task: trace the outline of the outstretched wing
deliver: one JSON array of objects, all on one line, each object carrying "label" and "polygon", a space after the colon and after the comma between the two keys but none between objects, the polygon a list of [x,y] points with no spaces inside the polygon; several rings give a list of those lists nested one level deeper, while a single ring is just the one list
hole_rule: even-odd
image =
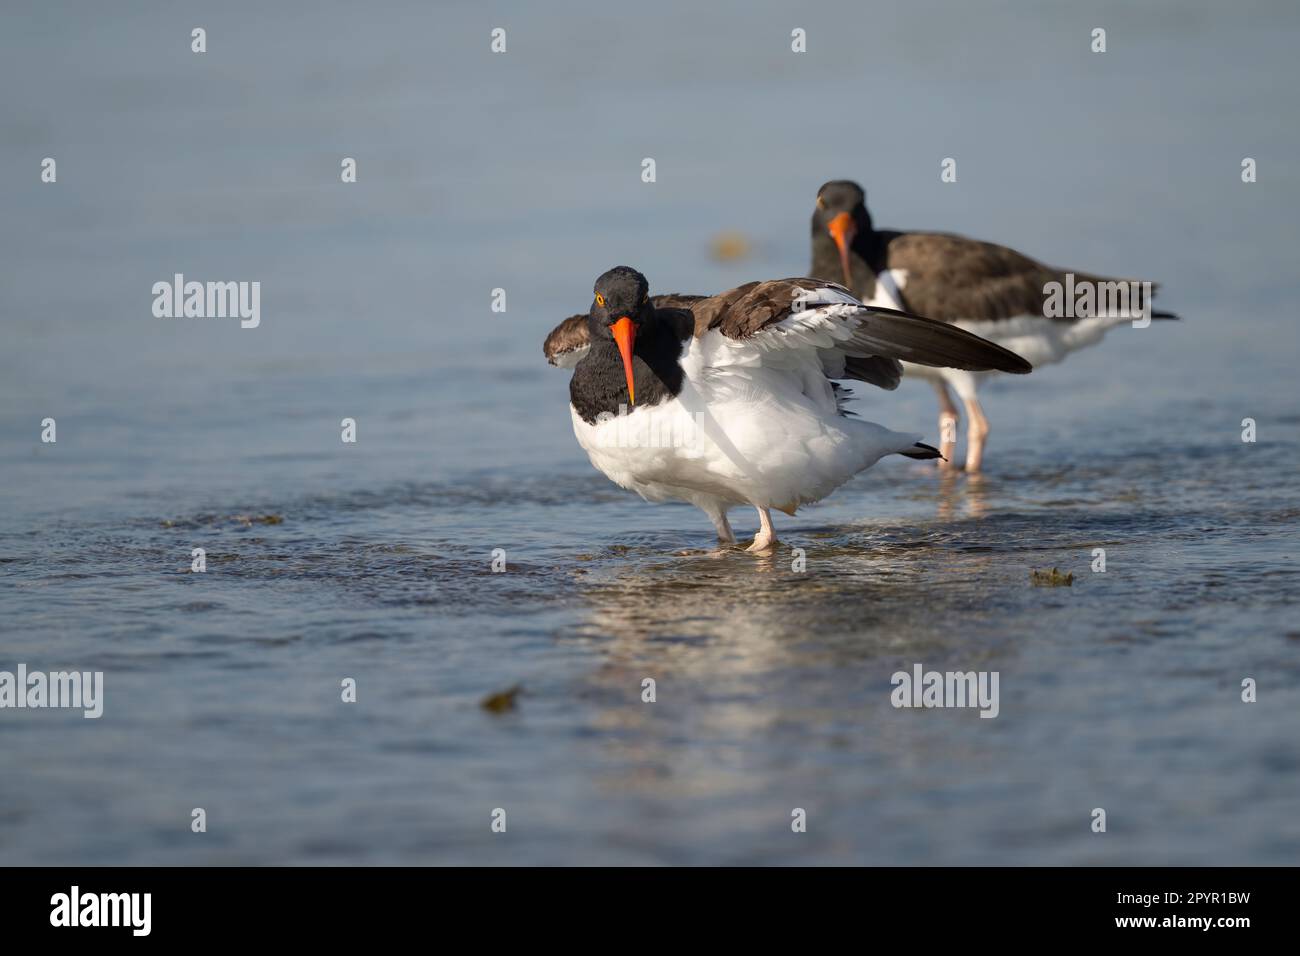
[{"label": "outstretched wing", "polygon": [[[1025,374],[1033,367],[1017,354],[952,325],[905,312],[865,306],[842,286],[820,280],[797,278],[749,284],[689,306],[695,317],[697,339],[715,333],[726,348],[710,349],[710,361],[722,364],[742,364],[787,350],[819,350],[829,377],[842,377],[850,365],[867,374],[866,381],[889,380],[895,363],[901,360],[923,365],[980,371],[991,370]],[[842,360],[842,370],[834,367]]]},{"label": "outstretched wing", "polygon": [[[1014,353],[954,326],[908,313],[864,305],[842,286],[814,279],[789,279],[750,283],[712,297],[672,294],[651,297],[656,308],[690,313],[698,340],[714,332],[718,348],[709,348],[709,363],[721,365],[759,363],[766,354],[771,362],[783,350],[815,350],[826,377],[856,379],[887,389],[897,388],[902,376],[901,360],[932,366],[1027,373],[1032,367]],[[590,343],[586,314],[566,318],[546,338],[543,349],[549,363],[558,367],[573,367],[587,353]]]}]

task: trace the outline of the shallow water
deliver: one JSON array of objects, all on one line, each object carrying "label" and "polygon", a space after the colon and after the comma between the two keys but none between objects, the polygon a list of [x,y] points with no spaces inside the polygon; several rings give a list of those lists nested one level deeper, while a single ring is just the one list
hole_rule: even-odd
[{"label": "shallow water", "polygon": [[[1281,3],[1234,14],[1196,3],[1047,13],[1030,6],[933,4],[886,12],[834,5],[793,16],[780,7],[665,5],[653,17],[569,7],[504,12],[511,52],[493,59],[474,7],[395,6],[389,14],[319,3],[287,12],[236,5],[221,13],[167,4],[68,19],[34,4],[5,15],[0,153],[3,198],[0,381],[0,668],[104,670],[107,700],[99,721],[66,711],[0,710],[0,863],[1293,863],[1300,848],[1300,626],[1296,622],[1300,423],[1295,398],[1296,127],[1289,120],[1298,14]],[[993,430],[985,479],[942,478],[924,462],[886,461],[795,518],[779,517],[777,555],[713,554],[709,522],[689,506],[644,504],[592,471],[571,436],[564,373],[544,366],[539,343],[554,321],[585,305],[593,276],[619,260],[642,267],[658,290],[706,291],[806,267],[806,221],[817,184],[844,174],[866,180],[877,223],[965,230],[1083,268],[1154,275],[1184,322],[1121,330],[1065,364],[984,389]],[[152,318],[150,285],[174,274],[263,282],[263,324]],[[890,675],[919,661],[928,669],[998,671],[1001,713],[892,708]],[[935,438],[932,392],[910,381],[893,394],[859,387],[860,415]],[[707,241],[725,227],[746,231],[757,252],[739,265],[710,262]],[[494,715],[479,700],[519,684],[514,710]],[[1106,59],[1085,53],[1094,19],[1111,31]],[[1033,587],[1032,570],[1073,572],[1072,587]],[[59,184],[41,186],[34,171],[42,155],[58,157]],[[360,182],[338,184],[338,156],[358,155]],[[808,57],[785,53],[796,25],[810,30]],[[188,31],[205,22],[210,53],[189,54]],[[1240,156],[1260,157],[1260,182],[1239,182]],[[938,184],[938,158],[959,160],[958,184]],[[658,158],[659,182],[638,181],[644,155]],[[358,444],[339,442],[341,418],[358,420]],[[808,833],[790,833],[791,807],[808,810]],[[58,419],[58,443],[38,441],[43,417]],[[207,809],[208,833],[190,833],[191,808]],[[207,573],[188,573],[193,547],[207,549]],[[1242,678],[1258,680],[1259,703],[1240,702]],[[1094,806],[1108,811],[1106,835],[1089,832]],[[496,286],[510,295],[504,316],[487,309]],[[508,810],[507,835],[488,830],[495,807]],[[357,680],[357,703],[340,702],[342,678]],[[1241,442],[1242,418],[1258,422],[1259,441]],[[626,64],[662,64],[652,82]]]}]

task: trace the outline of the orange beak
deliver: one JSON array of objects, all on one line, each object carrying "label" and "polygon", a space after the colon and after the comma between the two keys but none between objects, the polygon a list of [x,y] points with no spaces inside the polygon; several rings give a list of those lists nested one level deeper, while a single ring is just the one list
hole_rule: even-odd
[{"label": "orange beak", "polygon": [[631,404],[635,406],[634,381],[632,359],[636,332],[634,322],[628,317],[624,316],[617,319],[611,328],[611,332],[620,352],[623,362],[628,390]]},{"label": "orange beak", "polygon": [[849,259],[849,251],[852,240],[856,234],[857,228],[849,212],[841,212],[832,219],[827,228],[829,233],[838,247],[846,287],[852,289],[851,274]]}]

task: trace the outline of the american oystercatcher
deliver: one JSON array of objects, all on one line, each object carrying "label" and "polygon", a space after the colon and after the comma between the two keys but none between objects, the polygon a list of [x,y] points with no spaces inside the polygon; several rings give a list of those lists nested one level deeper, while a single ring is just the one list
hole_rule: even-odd
[{"label": "american oystercatcher", "polygon": [[[1070,272],[1046,266],[1010,248],[950,234],[875,230],[865,204],[865,194],[857,182],[832,180],[820,188],[812,221],[812,278],[842,281],[868,305],[912,311],[957,326],[1003,346],[1026,359],[1035,367],[1060,361],[1072,351],[1099,342],[1107,331],[1125,322],[1178,318],[1172,313],[1149,310],[1156,283]],[[989,373],[966,369],[940,368],[903,361],[906,374],[932,381],[940,401],[941,467],[952,460],[959,415],[951,393],[962,399],[968,417],[966,471],[979,472],[989,425],[977,397],[977,388]]]},{"label": "american oystercatcher", "polygon": [[911,436],[847,416],[848,391],[830,380],[854,378],[892,390],[900,383],[902,360],[974,370],[1030,371],[1030,365],[1012,353],[953,326],[890,309],[867,307],[838,284],[799,278],[750,283],[712,297],[671,295],[650,298],[646,277],[622,265],[597,278],[590,313],[565,319],[547,338],[543,349],[550,363],[574,369],[570,390],[573,431],[595,467],[616,483],[653,502],[674,499],[692,502],[709,516],[723,545],[736,541],[727,518],[728,508],[749,503],[757,509],[761,526],[749,551],[770,550],[776,542],[769,509],[795,514],[797,507],[818,500],[887,454],[923,459],[939,457],[939,451]]}]

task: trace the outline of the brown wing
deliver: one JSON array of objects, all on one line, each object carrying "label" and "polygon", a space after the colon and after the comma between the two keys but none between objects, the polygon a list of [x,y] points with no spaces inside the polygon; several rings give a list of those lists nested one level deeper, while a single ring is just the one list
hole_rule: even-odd
[{"label": "brown wing", "polygon": [[794,302],[802,293],[832,285],[822,280],[797,278],[747,283],[717,295],[692,303],[689,307],[695,317],[695,334],[697,338],[715,328],[730,339],[745,339],[790,316],[794,310]]},{"label": "brown wing", "polygon": [[590,340],[586,314],[572,316],[564,320],[549,333],[545,340],[543,348],[545,356],[550,364],[565,367],[573,365],[590,346]]},{"label": "brown wing", "polygon": [[[765,347],[781,347],[785,339],[794,347],[805,341],[796,328],[799,313],[807,309],[817,310],[813,305],[796,306],[797,300],[811,291],[826,290],[840,294],[839,305],[857,305],[849,318],[840,315],[838,322],[849,323],[851,335],[845,340],[837,338],[833,348],[851,357],[877,357],[939,367],[1028,373],[1032,366],[1013,352],[954,326],[910,313],[861,305],[844,287],[818,279],[796,278],[748,284],[692,304],[697,337],[713,330],[740,342],[763,334]],[[885,370],[877,367],[870,372],[879,377]]]},{"label": "brown wing", "polygon": [[867,382],[887,390],[894,390],[900,385],[904,370],[898,360],[881,356],[859,357],[848,355],[845,359],[844,378]]},{"label": "brown wing", "polygon": [[[908,310],[946,322],[957,320],[1001,320],[1023,315],[1044,315],[1045,287],[1048,283],[1066,283],[1066,272],[1043,264],[1009,248],[952,234],[879,232],[886,245],[886,267],[907,272],[901,293]],[[1108,282],[1132,281],[1075,272],[1075,281]]]},{"label": "brown wing", "polygon": [[709,298],[701,295],[691,295],[674,293],[652,296],[651,301],[656,309],[674,309],[690,311],[695,304]]}]

